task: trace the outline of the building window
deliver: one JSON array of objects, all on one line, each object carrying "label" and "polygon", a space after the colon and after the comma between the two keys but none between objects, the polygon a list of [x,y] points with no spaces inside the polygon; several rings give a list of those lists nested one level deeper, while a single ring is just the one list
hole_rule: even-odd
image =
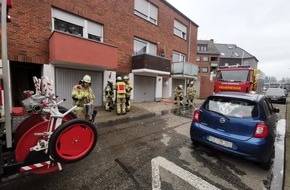
[{"label": "building window", "polygon": [[177,52],[173,52],[172,58],[172,62],[185,62],[186,56],[183,54]]},{"label": "building window", "polygon": [[156,44],[151,43],[147,41],[137,38],[134,38],[134,55],[142,54],[146,53],[147,54],[156,55],[157,51],[157,47]]},{"label": "building window", "polygon": [[101,43],[101,38],[102,37],[91,34],[88,34],[88,39],[95,40],[96,41],[100,41]]},{"label": "building window", "polygon": [[174,20],[174,34],[184,39],[187,39],[187,27],[178,21],[176,20]]},{"label": "building window", "polygon": [[197,62],[200,62],[200,56],[197,56],[196,59]]},{"label": "building window", "polygon": [[139,16],[155,24],[157,24],[158,16],[158,8],[151,3],[146,0],[135,0],[134,3],[134,13]]},{"label": "building window", "polygon": [[52,29],[55,30],[65,32],[74,35],[98,41],[103,42],[103,25],[90,21],[85,19],[66,12],[56,9],[52,9],[53,25]]},{"label": "building window", "polygon": [[198,45],[198,51],[201,52],[207,52],[207,46],[205,45]]},{"label": "building window", "polygon": [[78,36],[83,36],[83,28],[80,26],[67,22],[57,19],[54,19],[54,29],[60,31],[64,32]]},{"label": "building window", "polygon": [[94,22],[90,21],[86,21],[86,22],[85,26],[87,27],[88,39],[90,39],[98,41],[103,42],[103,26]]},{"label": "building window", "polygon": [[202,67],[202,73],[207,73],[208,71],[208,67]]},{"label": "building window", "polygon": [[208,62],[209,58],[206,56],[204,56],[203,59],[204,62]]}]

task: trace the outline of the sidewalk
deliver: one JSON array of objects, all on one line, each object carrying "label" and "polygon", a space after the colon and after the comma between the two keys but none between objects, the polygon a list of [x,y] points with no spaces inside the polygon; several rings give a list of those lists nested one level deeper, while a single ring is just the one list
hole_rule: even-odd
[{"label": "sidewalk", "polygon": [[[175,105],[171,102],[163,101],[160,102],[154,102],[136,103],[132,103],[131,107],[131,111],[126,113],[125,115],[118,115],[116,114],[116,110],[112,110],[111,112],[105,111],[104,107],[98,107],[97,110],[98,112],[96,118],[96,123],[98,127],[109,126],[114,124],[123,123],[128,121],[137,120],[143,118],[152,117],[156,115],[156,114],[167,113],[171,110],[177,109],[181,107],[179,105]],[[194,105],[195,107],[199,107],[201,105],[204,100],[196,99],[194,101]]]}]

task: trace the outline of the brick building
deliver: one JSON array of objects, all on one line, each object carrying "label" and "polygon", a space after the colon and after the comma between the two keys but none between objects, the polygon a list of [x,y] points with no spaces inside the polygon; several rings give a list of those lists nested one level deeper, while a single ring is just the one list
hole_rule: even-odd
[{"label": "brick building", "polygon": [[198,86],[199,92],[198,94],[201,99],[205,98],[213,93],[213,83],[210,79],[211,72],[213,72],[217,69],[219,62],[220,53],[216,47],[215,48],[214,41],[212,40],[198,40],[197,48],[197,52],[196,63],[198,64],[199,70],[199,81],[200,89]]},{"label": "brick building", "polygon": [[8,52],[8,59],[10,64],[12,91],[12,106],[19,106],[23,90],[34,89],[32,76],[47,76],[55,80],[55,93],[61,98],[67,98],[66,107],[70,107],[71,88],[81,79],[84,74],[92,75],[92,87],[96,96],[95,105],[99,106],[103,104],[103,89],[109,79],[115,80],[118,75],[129,75],[134,90],[132,98],[134,102],[159,101],[163,98],[171,98],[174,87],[181,83],[185,85],[197,76],[197,67],[194,63],[196,59],[197,35],[198,25],[176,9],[165,0],[127,0],[109,1],[101,0],[83,1],[73,0],[33,1],[15,0],[10,11],[11,21],[7,24]]}]

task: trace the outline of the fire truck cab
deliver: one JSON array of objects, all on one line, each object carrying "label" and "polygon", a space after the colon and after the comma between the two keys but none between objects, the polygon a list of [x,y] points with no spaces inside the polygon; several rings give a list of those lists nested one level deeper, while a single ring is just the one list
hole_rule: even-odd
[{"label": "fire truck cab", "polygon": [[251,68],[250,66],[221,66],[217,69],[216,76],[214,82],[214,93],[216,93],[222,91],[235,91],[239,92],[256,93],[261,93],[263,88],[262,85],[263,87],[264,76],[260,70]]}]

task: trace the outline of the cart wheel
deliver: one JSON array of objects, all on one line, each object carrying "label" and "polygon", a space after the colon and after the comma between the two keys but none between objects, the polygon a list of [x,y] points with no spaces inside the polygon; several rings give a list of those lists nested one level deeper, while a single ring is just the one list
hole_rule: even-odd
[{"label": "cart wheel", "polygon": [[17,128],[14,134],[14,140],[15,144],[17,144],[19,140],[23,135],[26,132],[33,126],[45,120],[44,119],[40,114],[34,114],[27,118],[22,122],[21,123]]},{"label": "cart wheel", "polygon": [[[39,140],[44,139],[46,139],[46,137],[40,136],[35,135],[35,133],[41,133],[45,131],[47,131],[47,129],[49,125],[49,121],[45,120],[33,126],[29,125],[30,128],[21,136],[16,146],[15,153],[15,155],[16,161],[21,162],[25,161],[25,160],[28,155],[30,151],[30,148],[35,146]],[[31,170],[30,171],[31,173],[38,174],[43,174],[53,172],[57,170],[58,170],[58,166],[56,163],[52,163],[49,167],[47,166],[42,167]],[[41,153],[45,154],[45,152],[41,150]]]},{"label": "cart wheel", "polygon": [[97,141],[98,134],[95,126],[90,122],[86,120],[80,119],[73,119],[66,122],[59,126],[53,133],[50,138],[49,145],[48,149],[51,156],[55,161],[65,164],[73,163],[81,160],[88,156],[95,146]]}]

